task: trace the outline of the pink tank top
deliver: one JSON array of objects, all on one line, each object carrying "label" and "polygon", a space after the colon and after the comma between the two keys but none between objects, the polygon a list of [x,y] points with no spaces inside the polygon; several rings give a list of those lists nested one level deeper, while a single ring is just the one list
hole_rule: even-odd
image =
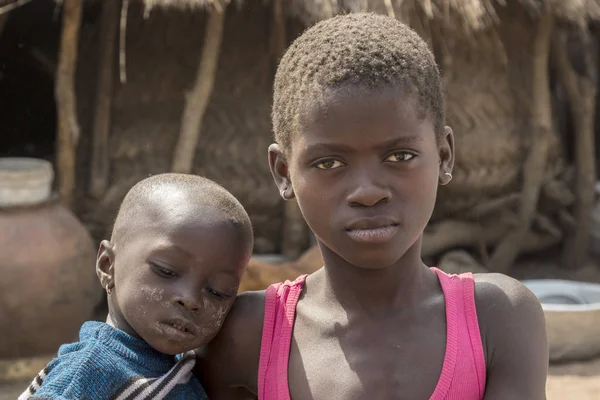
[{"label": "pink tank top", "polygon": [[[476,311],[474,293],[474,282],[472,274],[450,275],[436,268],[432,268],[438,276],[445,298],[447,330],[446,347],[441,375],[430,400],[482,400],[485,392],[486,372],[485,360]],[[293,282],[288,281],[272,285],[266,291],[264,319],[258,377],[258,400],[290,400],[288,381],[288,363],[297,303],[307,275],[302,275]]]}]

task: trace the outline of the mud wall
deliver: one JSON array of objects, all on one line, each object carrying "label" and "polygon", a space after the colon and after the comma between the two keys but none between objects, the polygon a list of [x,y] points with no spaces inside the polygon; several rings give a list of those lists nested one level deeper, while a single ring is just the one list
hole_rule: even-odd
[{"label": "mud wall", "polygon": [[[126,54],[127,83],[115,82],[114,110],[109,148],[111,170],[109,188],[100,199],[92,199],[85,194],[89,178],[90,138],[85,133],[80,146],[78,180],[80,204],[77,211],[96,239],[107,237],[120,202],[130,187],[139,180],[149,175],[168,171],[179,128],[185,93],[192,86],[202,50],[206,15],[202,12],[186,12],[154,9],[146,20],[141,5],[133,2],[129,11]],[[274,60],[268,47],[271,30],[271,9],[255,2],[247,2],[243,9],[230,8],[227,13],[221,56],[213,95],[204,119],[193,172],[217,181],[233,193],[246,207],[254,223],[256,234],[256,252],[278,252],[282,220],[283,206],[268,170],[267,147],[271,140],[270,111]],[[83,132],[91,132],[92,110],[96,70],[99,21],[91,21],[82,27],[81,54],[78,82],[79,110]]]}]

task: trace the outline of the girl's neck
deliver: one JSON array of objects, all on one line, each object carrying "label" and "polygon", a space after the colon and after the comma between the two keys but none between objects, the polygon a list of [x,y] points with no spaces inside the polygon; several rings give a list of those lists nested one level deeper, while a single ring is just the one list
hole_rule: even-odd
[{"label": "girl's neck", "polygon": [[410,308],[422,299],[427,290],[435,281],[435,273],[425,266],[420,257],[421,248],[420,241],[411,248],[394,264],[382,269],[369,269],[354,266],[348,263],[339,256],[323,246],[322,250],[325,266],[322,270],[310,277],[308,283],[313,293],[329,304],[337,303],[347,311],[352,312],[367,313],[374,317],[388,315],[395,310]]}]

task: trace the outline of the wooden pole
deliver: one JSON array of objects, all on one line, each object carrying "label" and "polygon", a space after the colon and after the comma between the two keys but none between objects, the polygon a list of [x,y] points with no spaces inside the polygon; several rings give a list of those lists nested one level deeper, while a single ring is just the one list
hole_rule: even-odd
[{"label": "wooden pole", "polygon": [[574,211],[576,223],[574,231],[568,235],[563,252],[562,265],[567,268],[575,268],[579,266],[585,261],[589,247],[589,240],[590,220],[595,200],[594,188],[596,179],[595,152],[595,114],[598,71],[598,66],[595,47],[590,33],[587,27],[581,26],[575,37],[582,47],[579,56],[583,59],[582,68],[575,69],[569,57],[568,45],[564,33],[558,34],[554,43],[556,65],[560,81],[565,89],[575,127],[575,163],[576,167],[575,188],[575,204]]},{"label": "wooden pole", "polygon": [[32,1],[33,0],[18,0],[13,3],[0,7],[0,15],[3,15],[19,7],[23,6]]},{"label": "wooden pole", "polygon": [[225,10],[213,5],[208,15],[208,22],[206,26],[203,48],[195,83],[191,91],[186,94],[186,99],[179,136],[174,152],[171,169],[175,172],[188,173],[192,171],[194,155],[201,131],[201,123],[209,102],[212,93],[216,75],[220,53],[225,19]]},{"label": "wooden pole", "polygon": [[273,0],[273,7],[272,29],[271,38],[271,50],[275,57],[275,66],[283,55],[287,46],[287,38],[285,20],[285,15],[282,2],[284,0]]},{"label": "wooden pole", "polygon": [[60,47],[59,60],[56,77],[55,88],[58,127],[57,138],[57,156],[59,188],[59,194],[62,201],[66,206],[71,207],[73,191],[75,185],[75,170],[76,150],[79,137],[79,126],[77,118],[75,84],[75,78],[78,48],[78,40],[82,9],[82,0],[64,0],[62,28]]},{"label": "wooden pole", "polygon": [[92,136],[92,162],[89,191],[90,195],[97,198],[103,195],[108,185],[109,170],[108,143],[111,127],[111,118],[115,64],[119,23],[120,0],[104,0],[102,6],[100,36],[101,40],[96,91],[96,100]]},{"label": "wooden pole", "polygon": [[[309,230],[296,200],[284,201],[284,215],[280,247],[281,245],[281,252],[287,259],[295,259],[308,247],[309,241]],[[286,21],[285,20],[284,0],[274,0],[273,5],[271,43],[271,51],[273,55],[273,65],[275,70],[280,59],[283,55],[287,46]]]},{"label": "wooden pole", "polygon": [[0,14],[0,37],[1,37],[5,27],[8,20],[9,14]]},{"label": "wooden pole", "polygon": [[396,14],[394,8],[394,4],[393,6],[392,0],[384,0],[384,2],[388,16],[395,19],[396,18]]},{"label": "wooden pole", "polygon": [[539,196],[544,176],[549,143],[548,136],[552,134],[551,96],[549,85],[549,76],[548,65],[554,22],[554,18],[550,13],[542,16],[538,23],[538,29],[535,39],[533,51],[532,74],[532,101],[531,118],[532,126],[529,150],[524,166],[522,191],[518,226],[501,241],[491,256],[489,268],[495,272],[506,273],[512,265],[518,255],[536,214]]}]

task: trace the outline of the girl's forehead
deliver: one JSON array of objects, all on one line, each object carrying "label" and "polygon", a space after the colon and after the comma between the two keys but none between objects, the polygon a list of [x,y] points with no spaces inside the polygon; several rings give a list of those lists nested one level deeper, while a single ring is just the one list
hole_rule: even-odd
[{"label": "girl's forehead", "polygon": [[432,139],[435,135],[433,124],[430,118],[424,118],[413,96],[407,96],[393,89],[383,89],[376,91],[364,91],[346,92],[331,94],[305,108],[303,115],[299,119],[296,134],[293,141],[293,147],[303,148],[321,142],[328,142],[345,143],[356,146],[369,145],[373,142],[406,141],[431,133]]},{"label": "girl's forehead", "polygon": [[417,97],[409,90],[393,86],[382,87],[373,89],[361,86],[350,86],[331,89],[325,89],[317,91],[307,97],[299,112],[298,119],[299,129],[309,129],[316,124],[334,123],[339,124],[340,120],[353,122],[360,121],[372,122],[374,120],[379,120],[384,114],[387,118],[394,117],[398,123],[405,120],[418,119],[421,115],[418,104]]}]

